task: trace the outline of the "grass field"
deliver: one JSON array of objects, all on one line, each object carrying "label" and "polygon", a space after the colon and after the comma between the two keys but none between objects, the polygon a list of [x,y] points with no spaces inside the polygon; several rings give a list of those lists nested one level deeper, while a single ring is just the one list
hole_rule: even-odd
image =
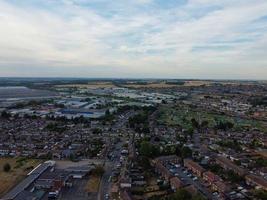
[{"label": "grass field", "polygon": [[[38,160],[31,159],[13,158],[0,158],[0,198],[6,193],[14,186],[24,178],[27,174],[30,171],[35,167],[42,161]],[[3,170],[3,166],[6,164],[4,163],[9,163],[11,167],[11,168],[10,172],[4,172]]]},{"label": "grass field", "polygon": [[185,81],[184,86],[199,86],[206,85],[207,86],[212,84],[212,82],[210,81]]}]

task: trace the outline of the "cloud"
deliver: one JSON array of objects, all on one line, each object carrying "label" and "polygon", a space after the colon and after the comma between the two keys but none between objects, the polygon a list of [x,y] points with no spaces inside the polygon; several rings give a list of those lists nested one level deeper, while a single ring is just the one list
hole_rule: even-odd
[{"label": "cloud", "polygon": [[266,79],[267,75],[267,58],[265,54],[267,50],[267,2],[263,0],[239,0],[233,1],[227,0],[223,1],[217,0],[182,0],[176,1],[168,0],[164,1],[158,0],[118,0],[114,1],[98,0],[63,0],[59,1],[49,0],[21,1],[14,0],[10,1],[0,1],[0,76],[49,76],[128,77],[213,78],[250,78],[252,73],[245,72],[253,72],[253,78]]}]

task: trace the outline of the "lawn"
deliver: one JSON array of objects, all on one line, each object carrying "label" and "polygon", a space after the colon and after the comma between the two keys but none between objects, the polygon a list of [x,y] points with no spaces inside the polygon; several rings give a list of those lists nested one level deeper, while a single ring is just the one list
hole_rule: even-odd
[{"label": "lawn", "polygon": [[[35,167],[42,161],[38,160],[31,159],[15,158],[0,158],[0,198],[6,193],[14,186],[24,178],[27,174],[30,171]],[[11,170],[8,172],[4,172],[3,167],[6,164],[4,163],[9,163],[11,167]]]}]

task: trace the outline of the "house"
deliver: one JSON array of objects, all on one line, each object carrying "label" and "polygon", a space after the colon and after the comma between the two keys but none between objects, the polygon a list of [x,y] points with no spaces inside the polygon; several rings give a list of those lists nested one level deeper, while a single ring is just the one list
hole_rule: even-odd
[{"label": "house", "polygon": [[229,191],[230,188],[222,181],[217,181],[213,183],[212,186],[212,190],[217,191],[221,193],[227,193],[225,192]]},{"label": "house", "polygon": [[178,156],[174,155],[169,155],[171,156],[162,156],[155,159],[157,162],[160,162],[164,164],[170,163],[177,164],[180,162],[180,158]]},{"label": "house", "polygon": [[123,188],[131,188],[132,186],[130,178],[125,178],[125,177],[121,179],[120,182],[120,187]]},{"label": "house", "polygon": [[220,165],[223,169],[227,170],[231,170],[235,172],[237,174],[241,176],[244,176],[246,174],[246,170],[245,170],[238,166],[228,159],[224,157],[220,156],[216,158],[216,163]]},{"label": "house", "polygon": [[36,188],[41,189],[52,189],[56,188],[59,191],[66,183],[69,179],[70,177],[70,173],[67,172],[62,170],[57,170],[51,171],[47,171],[40,176],[36,181],[34,184]]},{"label": "house", "polygon": [[262,177],[250,174],[250,175],[245,176],[246,183],[249,185],[254,186],[258,189],[261,188],[259,189],[263,189],[267,191],[267,181],[264,179]]},{"label": "house", "polygon": [[197,163],[190,159],[184,159],[184,166],[188,168],[190,170],[195,174],[200,177],[201,177],[205,170],[204,168]]},{"label": "house", "polygon": [[133,199],[130,194],[128,190],[122,190],[124,191],[120,192],[120,196],[122,200],[132,200]]},{"label": "house", "polygon": [[209,183],[209,185],[210,185],[215,182],[220,180],[220,177],[210,171],[206,171],[208,172],[204,172],[203,175],[203,179]]},{"label": "house", "polygon": [[173,155],[169,156],[165,156],[159,157],[154,160],[153,160],[151,164],[155,167],[156,172],[160,174],[164,177],[164,179],[168,181],[173,175],[171,173],[166,166],[169,163],[176,164],[180,162],[180,160],[176,155]]},{"label": "house", "polygon": [[183,182],[177,177],[173,177],[171,178],[170,179],[170,185],[172,190],[175,191],[182,187],[183,186]]},{"label": "house", "polygon": [[165,180],[169,180],[172,176],[172,175],[168,169],[160,162],[156,162],[155,165],[155,169],[157,173],[161,174],[161,176],[163,176]]},{"label": "house", "polygon": [[193,185],[190,185],[183,188],[190,193],[190,194],[195,195],[198,193],[198,189]]}]

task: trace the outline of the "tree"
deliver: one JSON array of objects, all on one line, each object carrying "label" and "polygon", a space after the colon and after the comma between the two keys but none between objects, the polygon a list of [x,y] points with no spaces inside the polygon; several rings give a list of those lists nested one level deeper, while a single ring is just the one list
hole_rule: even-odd
[{"label": "tree", "polygon": [[191,122],[193,127],[197,129],[199,129],[199,124],[194,117],[193,119],[192,117]]},{"label": "tree", "polygon": [[233,128],[234,126],[234,124],[232,122],[228,121],[220,121],[218,122],[217,118],[216,120],[216,124],[215,128],[217,129],[224,130],[225,131]]},{"label": "tree", "polygon": [[144,156],[139,156],[138,161],[139,165],[141,166],[146,170],[150,169],[151,167],[150,163],[148,158]]},{"label": "tree", "polygon": [[229,180],[234,183],[239,183],[239,182],[244,180],[245,179],[234,172],[235,171],[230,170],[226,172],[226,174]]},{"label": "tree", "polygon": [[99,128],[94,128],[93,130],[92,128],[92,133],[95,134],[101,134],[102,132],[103,131]]},{"label": "tree", "polygon": [[184,132],[187,134],[192,138],[194,133],[194,129],[193,128],[189,128]]},{"label": "tree", "polygon": [[192,197],[190,193],[184,189],[179,189],[181,190],[178,190],[175,194],[171,196],[170,200],[191,200]]},{"label": "tree", "polygon": [[255,197],[260,200],[266,200],[267,198],[267,191],[261,190],[259,190],[255,192]]},{"label": "tree", "polygon": [[9,172],[11,169],[11,167],[9,163],[5,163],[3,167],[3,171],[5,172]]},{"label": "tree", "polygon": [[97,176],[102,176],[105,172],[104,168],[100,165],[95,166],[97,167],[92,171],[92,175],[93,174]]},{"label": "tree", "polygon": [[142,156],[151,157],[155,157],[159,155],[160,154],[159,147],[156,145],[151,144],[151,143],[146,141],[142,141],[140,147],[139,151]]},{"label": "tree", "polygon": [[5,111],[4,110],[1,114],[2,119],[3,118],[6,118],[7,119],[11,117],[11,115]]},{"label": "tree", "polygon": [[182,158],[185,158],[192,157],[192,150],[188,147],[184,146],[183,148],[182,146],[181,153]]},{"label": "tree", "polygon": [[192,200],[205,200],[205,199],[201,194],[197,194],[198,195],[194,195],[192,198]]},{"label": "tree", "polygon": [[255,162],[256,166],[259,167],[267,167],[267,159],[261,158],[257,158]]}]

